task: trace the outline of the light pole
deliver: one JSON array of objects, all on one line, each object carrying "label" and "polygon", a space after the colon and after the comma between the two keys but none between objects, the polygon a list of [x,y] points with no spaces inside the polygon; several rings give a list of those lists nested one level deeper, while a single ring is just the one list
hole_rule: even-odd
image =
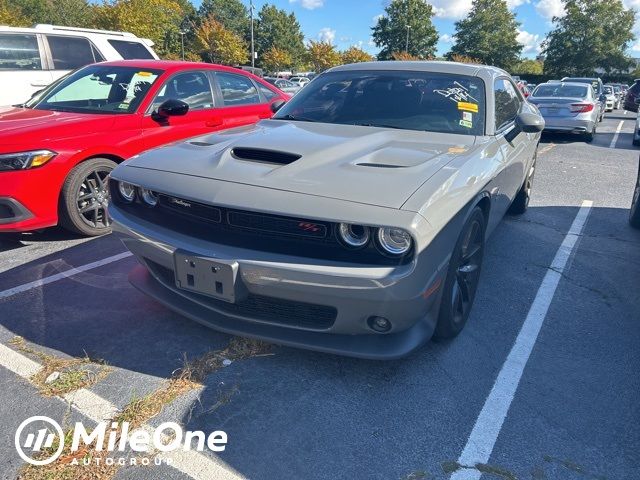
[{"label": "light pole", "polygon": [[185,60],[184,41],[184,36],[186,33],[183,28],[179,32],[181,36],[181,57],[183,62]]},{"label": "light pole", "polygon": [[253,0],[250,0],[250,24],[251,46],[251,64],[252,68],[255,68],[255,55],[254,34],[254,14],[253,16],[254,11]]},{"label": "light pole", "polygon": [[405,50],[408,54],[409,38],[409,32],[411,27],[407,23],[406,27],[407,31],[406,36],[406,41]]}]

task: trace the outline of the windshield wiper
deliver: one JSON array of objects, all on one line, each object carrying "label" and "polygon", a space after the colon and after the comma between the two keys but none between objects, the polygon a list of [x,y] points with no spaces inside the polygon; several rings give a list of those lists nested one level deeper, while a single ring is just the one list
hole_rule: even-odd
[{"label": "windshield wiper", "polygon": [[278,120],[289,120],[294,121],[313,122],[318,121],[307,117],[296,116],[294,115],[288,114],[281,117],[273,117],[273,119]]}]

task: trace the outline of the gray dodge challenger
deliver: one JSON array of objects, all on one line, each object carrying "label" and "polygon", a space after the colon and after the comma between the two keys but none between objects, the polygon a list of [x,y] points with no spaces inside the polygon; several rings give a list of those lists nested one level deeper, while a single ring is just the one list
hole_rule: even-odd
[{"label": "gray dodge challenger", "polygon": [[[285,104],[278,100],[271,105],[275,115],[252,126],[231,129],[149,151],[119,165],[110,175],[111,211],[114,229],[141,264],[130,273],[131,284],[176,312],[220,331],[292,346],[371,359],[390,359],[405,356],[432,337],[449,338],[456,336],[466,324],[478,286],[486,240],[506,212],[523,213],[528,205],[536,164],[536,150],[544,122],[536,107],[525,101],[508,73],[492,67],[441,62],[372,62],[336,67],[320,75]],[[254,101],[258,92],[234,92],[235,104]]]}]

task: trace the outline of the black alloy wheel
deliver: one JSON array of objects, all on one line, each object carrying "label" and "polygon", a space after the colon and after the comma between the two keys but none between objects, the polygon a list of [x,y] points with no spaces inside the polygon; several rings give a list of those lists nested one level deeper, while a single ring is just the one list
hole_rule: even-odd
[{"label": "black alloy wheel", "polygon": [[485,236],[486,224],[483,212],[479,207],[475,207],[465,225],[453,251],[445,284],[439,316],[434,336],[438,339],[452,338],[458,335],[464,327],[469,317],[479,283],[485,245]]},{"label": "black alloy wheel", "polygon": [[114,161],[98,158],[94,158],[81,163],[70,172],[63,186],[60,202],[60,222],[64,228],[76,233],[87,236],[96,236],[110,232],[110,220],[107,213],[107,208],[109,201],[109,192],[107,184],[107,177],[116,165]]}]

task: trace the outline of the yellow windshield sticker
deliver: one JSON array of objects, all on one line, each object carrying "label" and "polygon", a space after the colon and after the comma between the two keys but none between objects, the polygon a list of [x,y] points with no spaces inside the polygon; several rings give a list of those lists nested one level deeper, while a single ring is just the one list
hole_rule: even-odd
[{"label": "yellow windshield sticker", "polygon": [[151,72],[141,71],[136,73],[138,74],[136,75],[145,77],[152,76],[152,74]]},{"label": "yellow windshield sticker", "polygon": [[458,102],[458,109],[460,110],[467,111],[475,113],[478,113],[479,109],[478,105],[473,103],[465,102]]},{"label": "yellow windshield sticker", "polygon": [[448,149],[448,153],[454,154],[457,153],[464,153],[467,151],[465,147],[459,146],[453,146],[455,147],[451,147]]}]

